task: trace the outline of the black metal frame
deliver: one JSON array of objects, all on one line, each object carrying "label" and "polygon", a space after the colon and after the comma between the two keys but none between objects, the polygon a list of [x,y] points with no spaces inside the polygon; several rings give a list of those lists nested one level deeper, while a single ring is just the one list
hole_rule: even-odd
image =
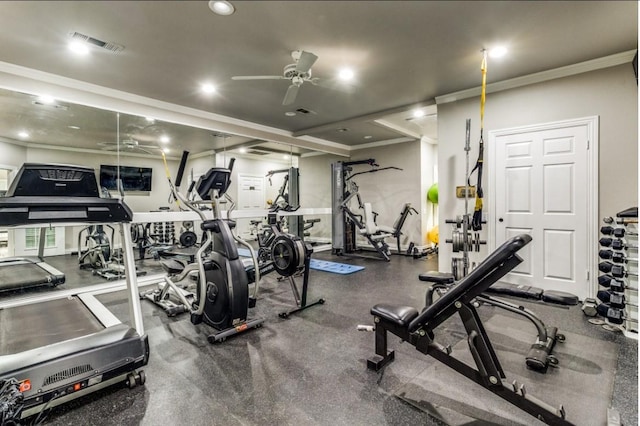
[{"label": "black metal frame", "polygon": [[[513,238],[502,245],[466,277],[453,286],[450,291],[421,313],[412,307],[385,305],[377,305],[372,308],[375,324],[375,355],[367,361],[367,368],[378,371],[395,359],[395,353],[387,348],[387,332],[394,334],[410,344],[423,354],[429,355],[514,405],[546,423],[553,425],[572,425],[565,418],[564,407],[556,408],[526,393],[525,385],[520,385],[514,381],[511,388],[504,385],[505,374],[476,309],[473,305],[474,299],[523,261],[516,252],[531,240],[530,236],[522,235]],[[434,342],[433,330],[456,313],[459,314],[467,333],[467,341],[476,366],[475,370],[451,355],[451,350]]]}]

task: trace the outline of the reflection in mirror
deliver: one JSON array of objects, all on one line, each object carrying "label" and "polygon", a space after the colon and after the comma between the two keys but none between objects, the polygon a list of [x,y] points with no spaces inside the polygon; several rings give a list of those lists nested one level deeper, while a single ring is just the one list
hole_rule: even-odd
[{"label": "reflection in mirror", "polygon": [[[278,197],[285,174],[273,175],[270,183],[267,178],[268,171],[298,167],[299,157],[311,150],[269,141],[257,140],[207,129],[197,128],[164,121],[156,118],[111,111],[72,103],[37,94],[24,93],[0,88],[0,195],[7,189],[20,166],[26,162],[70,164],[94,168],[99,185],[106,187],[103,196],[121,197],[113,184],[113,173],[123,181],[125,203],[135,212],[180,211],[180,207],[171,197],[161,152],[165,152],[169,174],[175,178],[183,151],[190,152],[181,189],[186,192],[188,185],[214,166],[226,166],[231,156],[236,158],[229,195],[236,201],[236,210],[268,209]],[[118,229],[113,234],[106,225],[88,229],[86,225],[47,228],[41,238],[41,228],[0,228],[0,258],[19,257],[42,258],[44,262],[65,275],[65,283],[19,288],[0,293],[0,300],[37,293],[102,284],[118,278],[122,263],[119,251],[122,245]],[[160,270],[155,257],[167,247],[184,247],[180,241],[181,237],[195,231],[199,243],[199,223],[170,219],[140,223],[132,227],[140,232],[135,246],[138,269],[150,274]],[[239,219],[237,232],[243,237],[253,237],[250,218]],[[103,263],[110,271],[101,271]],[[2,277],[3,282],[12,280]]]}]

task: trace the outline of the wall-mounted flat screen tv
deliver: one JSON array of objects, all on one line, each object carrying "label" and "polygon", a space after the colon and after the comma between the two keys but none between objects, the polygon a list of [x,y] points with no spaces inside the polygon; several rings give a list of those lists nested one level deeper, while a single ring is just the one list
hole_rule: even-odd
[{"label": "wall-mounted flat screen tv", "polygon": [[[139,191],[150,192],[152,183],[152,168],[139,167],[119,166],[120,177],[124,191]],[[106,165],[100,165],[100,186],[109,190],[117,190],[118,166]]]}]

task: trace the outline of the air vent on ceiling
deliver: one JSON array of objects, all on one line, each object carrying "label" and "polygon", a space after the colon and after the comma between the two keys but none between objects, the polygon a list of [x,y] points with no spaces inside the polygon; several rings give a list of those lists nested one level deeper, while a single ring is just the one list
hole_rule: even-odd
[{"label": "air vent on ceiling", "polygon": [[112,42],[106,42],[86,35],[78,32],[70,32],[69,35],[72,39],[83,41],[104,49],[109,51],[113,53],[117,53],[121,52],[125,47]]},{"label": "air vent on ceiling", "polygon": [[269,151],[265,151],[254,149],[249,149],[247,152],[248,154],[261,155],[261,156],[266,155],[272,154],[273,153]]}]

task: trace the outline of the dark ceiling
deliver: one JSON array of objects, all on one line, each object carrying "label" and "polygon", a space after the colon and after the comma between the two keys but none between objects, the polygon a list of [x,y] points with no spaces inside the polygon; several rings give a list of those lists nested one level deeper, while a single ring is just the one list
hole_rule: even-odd
[{"label": "dark ceiling", "polygon": [[[481,49],[504,45],[510,50],[506,57],[489,61],[488,82],[496,82],[637,49],[637,2],[627,1],[285,1],[235,1],[236,12],[230,16],[216,16],[204,1],[4,1],[0,7],[2,15],[0,61],[25,67],[177,105],[284,130],[295,136],[312,136],[349,147],[380,141],[424,136],[437,140],[433,114],[423,122],[407,122],[412,106],[434,104],[434,97],[479,86]],[[356,75],[349,92],[304,82],[293,105],[281,105],[289,80],[231,80],[232,75],[281,75],[294,50],[309,51],[319,56],[311,71],[323,84],[336,86],[335,76],[341,67],[351,67]],[[118,53],[95,47],[87,57],[74,57],[66,46],[73,31],[125,47]],[[217,86],[216,95],[207,97],[199,92],[199,85],[207,80]],[[3,126],[0,136],[10,137],[7,127]],[[304,114],[295,111],[301,108],[311,112]],[[397,126],[405,126],[407,131],[399,131]]]}]

